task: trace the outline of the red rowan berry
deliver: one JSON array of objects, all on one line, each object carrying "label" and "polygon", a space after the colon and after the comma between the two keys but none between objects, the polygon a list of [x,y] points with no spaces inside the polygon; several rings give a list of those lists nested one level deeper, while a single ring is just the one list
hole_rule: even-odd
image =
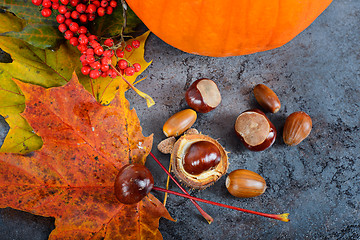
[{"label": "red rowan berry", "polygon": [[87,45],[86,44],[82,44],[79,42],[80,45],[77,46],[78,50],[81,52],[87,51]]},{"label": "red rowan berry", "polygon": [[140,41],[136,39],[132,41],[132,47],[137,48],[141,47],[140,46]]},{"label": "red rowan berry", "polygon": [[88,30],[87,29],[85,26],[80,26],[78,32],[80,34],[86,34]]},{"label": "red rowan berry", "polygon": [[108,66],[110,65],[101,65],[101,68],[100,68],[102,72],[104,72],[108,71],[110,67]]},{"label": "red rowan berry", "polygon": [[67,30],[64,34],[64,38],[69,40],[70,39],[74,36],[74,34],[71,30]]},{"label": "red rowan berry", "polygon": [[88,16],[85,14],[81,14],[79,18],[80,22],[85,23],[87,23],[88,19]]},{"label": "red rowan berry", "polygon": [[114,44],[113,40],[110,38],[111,39],[107,39],[104,41],[104,45],[109,46],[107,47],[112,47]]},{"label": "red rowan berry", "polygon": [[52,3],[52,8],[53,10],[57,10],[59,8],[60,4],[55,2],[56,3]]},{"label": "red rowan berry", "polygon": [[42,5],[44,8],[50,8],[52,6],[52,2],[49,0],[43,0]]},{"label": "red rowan berry", "polygon": [[42,9],[41,13],[43,17],[50,17],[52,13],[51,9],[47,8],[43,8],[45,9]]},{"label": "red rowan berry", "polygon": [[92,3],[88,5],[85,11],[87,13],[95,13],[97,8],[93,3]]},{"label": "red rowan berry", "polygon": [[88,21],[90,21],[90,22],[95,20],[96,16],[96,15],[92,13],[93,14],[88,14],[87,17],[88,17]]},{"label": "red rowan berry", "polygon": [[115,0],[111,0],[109,5],[114,8],[117,6],[117,2]]},{"label": "red rowan berry", "polygon": [[80,13],[76,11],[72,11],[71,14],[71,18],[74,19],[78,19],[80,17]]},{"label": "red rowan berry", "polygon": [[128,66],[128,62],[127,61],[122,59],[122,61],[121,59],[118,63],[119,68],[123,70],[127,68]]},{"label": "red rowan berry", "polygon": [[90,78],[94,79],[98,79],[96,78],[100,77],[101,74],[99,70],[91,70],[89,74],[90,76]]},{"label": "red rowan berry", "polygon": [[56,16],[56,19],[59,24],[64,23],[65,19],[64,15],[60,14]]},{"label": "red rowan berry", "polygon": [[64,33],[67,29],[67,25],[63,23],[61,24],[60,24],[58,28],[60,32]]},{"label": "red rowan berry", "polygon": [[84,75],[88,75],[90,73],[91,69],[91,67],[89,66],[83,66],[81,69],[81,71]]},{"label": "red rowan berry", "polygon": [[61,14],[65,14],[68,10],[66,6],[62,5],[58,8],[58,12]]},{"label": "red rowan berry", "polygon": [[32,3],[37,6],[41,5],[42,4],[42,0],[32,0]]},{"label": "red rowan berry", "polygon": [[129,52],[133,51],[132,50],[132,46],[130,45],[126,45],[125,50]]},{"label": "red rowan berry", "polygon": [[139,72],[141,69],[141,65],[138,63],[134,63],[133,66],[135,70],[135,72]]},{"label": "red rowan berry", "polygon": [[94,53],[99,56],[101,56],[102,55],[104,51],[102,46],[98,46],[94,48]]},{"label": "red rowan berry", "polygon": [[120,48],[119,47],[116,51],[116,56],[119,58],[123,58],[124,56],[124,51]]},{"label": "red rowan berry", "polygon": [[101,7],[100,6],[97,10],[98,17],[99,16],[101,17],[105,15],[105,8]]},{"label": "red rowan berry", "polygon": [[69,41],[71,45],[76,46],[80,45],[79,44],[78,39],[77,37],[72,37]]},{"label": "red rowan berry", "polygon": [[113,12],[113,8],[111,6],[107,6],[109,7],[106,7],[106,14],[111,15]]},{"label": "red rowan berry", "polygon": [[70,5],[74,7],[76,7],[78,5],[79,1],[80,0],[70,0]]},{"label": "red rowan berry", "polygon": [[80,34],[79,37],[79,43],[82,44],[86,45],[88,42],[88,37],[84,34]]},{"label": "red rowan berry", "polygon": [[135,69],[132,67],[127,67],[125,70],[125,75],[129,76],[133,76],[135,72]]},{"label": "red rowan berry", "polygon": [[69,25],[69,29],[73,32],[75,33],[79,30],[79,26],[78,23],[74,22],[73,22]]}]

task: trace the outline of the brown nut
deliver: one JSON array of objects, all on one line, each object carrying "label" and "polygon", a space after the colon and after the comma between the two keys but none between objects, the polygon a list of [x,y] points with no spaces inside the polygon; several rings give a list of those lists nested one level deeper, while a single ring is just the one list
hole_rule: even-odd
[{"label": "brown nut", "polygon": [[253,197],[258,196],[264,193],[266,189],[266,183],[263,177],[256,173],[252,171],[244,169],[233,170],[227,177],[226,180],[226,187],[230,194],[236,197],[245,198]]},{"label": "brown nut", "polygon": [[163,131],[164,133],[167,137],[174,136],[176,137],[180,135],[194,124],[195,120],[196,122],[197,115],[195,111],[191,109],[186,109],[179,112],[178,112],[172,116],[164,123],[163,127]]},{"label": "brown nut", "polygon": [[173,149],[173,147],[176,141],[175,137],[172,136],[172,137],[167,138],[163,140],[159,143],[157,147],[160,152],[164,154],[171,154],[171,153]]},{"label": "brown nut", "polygon": [[310,116],[304,112],[300,111],[290,114],[286,119],[283,131],[283,139],[286,144],[292,146],[294,146],[298,144],[302,141],[310,134],[312,127],[312,121]]},{"label": "brown nut", "polygon": [[253,88],[254,95],[257,101],[260,105],[262,107],[267,111],[273,113],[274,113],[278,112],[281,107],[281,104],[279,99],[275,92],[265,85],[263,84],[258,84]]},{"label": "brown nut", "polygon": [[186,92],[185,98],[189,106],[198,112],[203,113],[209,112],[214,109],[219,105],[221,101],[221,97],[220,92],[215,82],[209,79],[203,79],[196,80],[194,83],[193,82]]},{"label": "brown nut", "polygon": [[200,134],[183,135],[175,144],[171,157],[172,168],[176,177],[190,187],[197,189],[203,189],[215,183],[219,178],[225,174],[228,168],[228,162],[227,153],[219,143],[211,137]]},{"label": "brown nut", "polygon": [[193,128],[190,128],[183,133],[185,134],[199,134],[199,131],[197,129]]},{"label": "brown nut", "polygon": [[255,151],[262,151],[270,147],[274,142],[276,138],[276,131],[275,127],[266,116],[263,112],[257,109],[252,109],[254,110],[249,110],[244,112],[239,115],[235,123],[235,131],[237,135],[241,141],[244,145],[246,147],[250,150]]}]

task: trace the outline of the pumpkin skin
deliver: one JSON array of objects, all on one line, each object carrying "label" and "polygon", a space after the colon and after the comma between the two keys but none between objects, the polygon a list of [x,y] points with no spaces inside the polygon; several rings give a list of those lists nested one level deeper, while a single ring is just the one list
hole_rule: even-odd
[{"label": "pumpkin skin", "polygon": [[130,7],[150,30],[161,39],[167,43],[183,51],[194,54],[218,57],[244,55],[276,48],[286,44],[307,27],[325,10],[332,0],[258,0],[254,1],[244,0],[133,0],[126,0]]}]

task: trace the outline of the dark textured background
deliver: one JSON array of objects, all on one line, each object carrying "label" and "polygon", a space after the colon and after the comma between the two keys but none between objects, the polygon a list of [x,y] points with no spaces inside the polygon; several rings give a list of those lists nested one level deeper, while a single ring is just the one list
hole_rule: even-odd
[{"label": "dark textured background", "polygon": [[[190,202],[175,196],[169,196],[167,207],[171,215],[177,219],[176,223],[164,219],[160,219],[160,229],[165,239],[360,239],[360,154],[359,141],[360,112],[360,0],[333,1],[327,10],[307,29],[289,43],[278,49],[252,55],[226,58],[214,58],[191,55],[180,51],[164,43],[154,35],[150,35],[146,48],[146,60],[154,59],[146,73],[149,77],[139,84],[138,88],[150,94],[157,104],[148,110],[144,101],[132,91],[127,92],[127,97],[136,110],[141,121],[144,135],[154,134],[154,143],[153,152],[167,166],[169,157],[156,151],[156,144],[163,139],[162,126],[166,119],[177,111],[186,108],[184,93],[190,83],[199,78],[206,77],[216,81],[223,96],[223,101],[217,109],[209,113],[199,115],[194,126],[202,132],[215,138],[229,151],[230,164],[229,171],[244,168],[257,172],[265,178],[268,188],[264,194],[252,199],[238,199],[228,194],[224,185],[225,177],[221,178],[214,186],[203,191],[192,191],[192,195],[203,198],[248,209],[270,213],[290,212],[291,221],[287,223],[204,204],[200,205],[216,220],[210,226],[204,221]],[[233,133],[233,125],[238,114],[250,108],[258,107],[252,94],[252,88],[259,83],[265,83],[277,93],[282,103],[282,109],[277,114],[267,114],[277,128],[280,136],[271,148],[263,152],[252,152],[244,148]],[[0,239],[46,239],[54,227],[54,219],[40,217],[11,209],[0,209]],[[313,118],[313,129],[308,139],[294,147],[285,146],[281,138],[282,129],[285,119],[290,113],[301,110],[306,112]],[[146,163],[155,176],[156,185],[164,186],[167,177],[150,157]],[[6,127],[3,123],[0,131],[3,138],[6,133]],[[177,187],[171,183],[171,189],[177,191]],[[154,193],[162,200],[163,194]]]}]

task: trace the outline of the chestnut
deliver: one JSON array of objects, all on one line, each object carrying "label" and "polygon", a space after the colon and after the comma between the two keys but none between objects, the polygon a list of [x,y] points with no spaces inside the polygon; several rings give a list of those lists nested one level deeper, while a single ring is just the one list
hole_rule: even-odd
[{"label": "chestnut", "polygon": [[217,166],[221,159],[221,154],[218,148],[214,143],[207,141],[199,141],[190,145],[190,146],[187,150],[185,155],[183,161],[184,170],[189,173],[194,175],[198,175],[212,168]]},{"label": "chestnut", "polygon": [[235,131],[237,135],[241,141],[244,145],[246,147],[250,150],[255,151],[262,151],[270,147],[274,142],[276,138],[276,131],[275,127],[261,110],[257,109],[252,109],[254,110],[249,110],[244,112],[240,114],[236,120],[235,125]]},{"label": "chestnut", "polygon": [[252,171],[244,169],[238,169],[233,171],[227,176],[226,181],[226,187],[230,194],[236,197],[245,198],[253,197],[258,196],[264,193],[266,189],[266,183],[263,177],[256,173]]},{"label": "chestnut", "polygon": [[175,144],[171,156],[171,160],[172,168],[176,177],[190,187],[197,189],[203,189],[213,184],[222,176],[226,173],[228,166],[228,162],[227,153],[223,147],[214,139],[208,136],[200,134],[186,134],[179,138]]},{"label": "chestnut", "polygon": [[219,105],[221,101],[221,97],[220,92],[215,82],[209,79],[204,78],[195,81],[188,89],[185,94],[185,98],[189,106],[198,112],[202,113],[206,113],[214,109]]},{"label": "chestnut", "polygon": [[153,177],[151,173],[144,165],[140,164],[128,164],[121,168],[115,180],[114,187],[114,192],[116,197],[121,203],[126,204],[132,204],[136,203],[140,201],[150,192],[153,187],[154,183]]}]

